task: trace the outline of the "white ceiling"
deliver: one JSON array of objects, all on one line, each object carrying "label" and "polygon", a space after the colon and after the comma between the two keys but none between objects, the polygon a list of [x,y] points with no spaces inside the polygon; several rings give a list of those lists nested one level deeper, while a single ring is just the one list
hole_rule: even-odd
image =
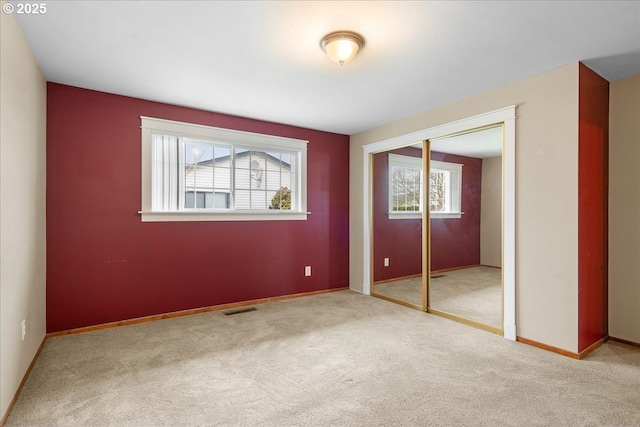
[{"label": "white ceiling", "polygon": [[[582,61],[611,81],[640,73],[640,1],[606,1],[359,1],[49,1],[44,15],[15,15],[48,81],[229,114],[345,134],[352,134],[489,90],[573,62]],[[319,46],[320,38],[334,30],[355,30],[364,36],[367,44],[354,61],[342,67],[330,62]]]}]

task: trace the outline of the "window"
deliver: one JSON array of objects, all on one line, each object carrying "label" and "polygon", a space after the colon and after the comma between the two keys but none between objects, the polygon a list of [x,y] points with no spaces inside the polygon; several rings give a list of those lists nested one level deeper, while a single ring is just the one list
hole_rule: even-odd
[{"label": "window", "polygon": [[461,218],[461,191],[462,165],[451,163],[431,160],[430,164],[429,199],[430,213],[432,218]]},{"label": "window", "polygon": [[[421,218],[423,205],[422,196],[423,179],[421,158],[389,154],[389,210],[388,215],[390,219]],[[429,180],[429,205],[431,217],[436,218],[460,218],[462,165],[458,164],[436,161],[431,161],[431,168]]]},{"label": "window", "polygon": [[306,141],[142,117],[142,221],[189,221],[306,219]]},{"label": "window", "polygon": [[410,218],[421,218],[422,214],[422,159],[417,157],[412,157],[393,154],[388,154],[388,161],[389,191],[389,219]]}]

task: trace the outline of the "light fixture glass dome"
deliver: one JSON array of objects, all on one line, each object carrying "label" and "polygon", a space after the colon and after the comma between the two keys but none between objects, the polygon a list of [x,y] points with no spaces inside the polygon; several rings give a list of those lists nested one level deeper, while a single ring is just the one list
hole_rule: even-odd
[{"label": "light fixture glass dome", "polygon": [[348,31],[339,31],[328,34],[321,40],[321,46],[331,60],[336,63],[342,65],[352,60],[364,45],[364,38],[356,33]]}]

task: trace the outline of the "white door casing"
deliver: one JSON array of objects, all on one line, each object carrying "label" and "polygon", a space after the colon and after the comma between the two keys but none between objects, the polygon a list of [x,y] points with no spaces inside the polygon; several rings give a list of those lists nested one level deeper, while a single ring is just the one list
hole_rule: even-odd
[{"label": "white door casing", "polygon": [[442,137],[471,129],[502,123],[504,131],[503,145],[503,268],[503,336],[507,339],[516,341],[515,255],[515,133],[516,105],[500,109],[441,125],[365,145],[363,149],[363,251],[363,294],[371,295],[371,225],[370,210],[371,196],[370,189],[372,184],[370,175],[371,169],[370,156],[376,153],[414,144],[427,140]]}]

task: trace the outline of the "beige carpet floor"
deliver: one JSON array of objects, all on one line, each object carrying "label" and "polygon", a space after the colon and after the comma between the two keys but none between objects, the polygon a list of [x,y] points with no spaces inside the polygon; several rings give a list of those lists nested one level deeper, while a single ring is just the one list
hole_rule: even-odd
[{"label": "beige carpet floor", "polygon": [[[481,266],[467,268],[439,273],[435,273],[431,280],[429,293],[430,307],[500,329],[502,328],[502,298],[501,269]],[[417,277],[374,285],[374,292],[418,305],[422,305],[422,277]]]},{"label": "beige carpet floor", "polygon": [[214,426],[298,426],[539,425],[640,425],[640,349],[609,341],[583,360],[573,360],[446,319],[350,291],[343,291],[259,305],[257,311],[229,316],[213,312],[136,325],[48,339],[8,420],[7,426]]},{"label": "beige carpet floor", "polygon": [[414,278],[403,279],[382,283],[377,283],[373,285],[372,292],[406,302],[419,306],[422,306],[422,277],[412,277]]}]

